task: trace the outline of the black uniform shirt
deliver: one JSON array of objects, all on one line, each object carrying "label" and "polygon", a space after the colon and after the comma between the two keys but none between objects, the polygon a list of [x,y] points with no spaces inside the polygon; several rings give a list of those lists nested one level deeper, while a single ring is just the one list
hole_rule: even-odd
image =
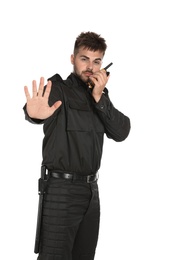
[{"label": "black uniform shirt", "polygon": [[48,169],[64,172],[74,172],[83,175],[91,174],[97,172],[100,166],[102,153],[104,134],[116,141],[123,141],[128,136],[130,129],[130,122],[129,118],[116,109],[111,102],[108,95],[108,91],[106,88],[99,102],[95,102],[87,85],[76,76],[75,74],[71,73],[66,80],[62,80],[60,76],[57,74],[50,78],[52,82],[52,87],[49,99],[49,105],[51,106],[55,101],[60,100],[62,101],[62,105],[56,110],[52,116],[45,120],[39,120],[30,118],[26,111],[26,104],[24,107],[25,117],[29,122],[38,124],[43,123],[44,136],[43,143],[43,161],[42,163],[46,165]]}]

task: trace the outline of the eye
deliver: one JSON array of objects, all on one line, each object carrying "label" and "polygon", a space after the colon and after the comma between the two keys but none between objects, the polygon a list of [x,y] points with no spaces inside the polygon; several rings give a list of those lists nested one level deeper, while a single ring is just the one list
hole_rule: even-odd
[{"label": "eye", "polygon": [[87,59],[84,57],[81,58],[82,61],[86,61]]},{"label": "eye", "polygon": [[96,60],[95,59],[94,64],[99,65],[101,64],[101,61],[100,60]]}]

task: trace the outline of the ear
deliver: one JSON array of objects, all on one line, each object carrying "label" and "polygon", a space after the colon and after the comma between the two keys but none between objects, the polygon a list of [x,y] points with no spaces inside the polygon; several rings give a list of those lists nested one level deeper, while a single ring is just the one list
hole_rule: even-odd
[{"label": "ear", "polygon": [[71,58],[71,62],[73,66],[74,64],[74,55],[72,53]]}]

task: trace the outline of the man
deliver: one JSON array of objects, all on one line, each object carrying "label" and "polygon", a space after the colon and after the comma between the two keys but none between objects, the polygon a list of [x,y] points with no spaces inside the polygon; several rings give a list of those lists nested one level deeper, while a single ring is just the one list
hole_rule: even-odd
[{"label": "man", "polygon": [[[65,81],[57,74],[50,78],[44,87],[44,77],[41,77],[38,89],[34,80],[32,84],[32,98],[26,86],[25,87],[25,93],[27,102],[24,108],[26,118],[30,123],[43,124],[44,135],[43,144],[43,159],[42,164],[46,167],[48,174],[47,186],[45,190],[41,221],[41,234],[39,243],[38,260],[93,260],[97,244],[99,228],[100,208],[97,179],[101,161],[104,135],[118,142],[125,140],[129,134],[130,128],[130,122],[129,118],[115,108],[109,98],[106,86],[110,76],[105,69],[101,69],[102,63],[107,46],[104,38],[93,32],[82,32],[76,39],[74,47],[74,51],[71,57],[71,62],[73,66],[73,71]],[[111,172],[106,174],[110,176]]]}]

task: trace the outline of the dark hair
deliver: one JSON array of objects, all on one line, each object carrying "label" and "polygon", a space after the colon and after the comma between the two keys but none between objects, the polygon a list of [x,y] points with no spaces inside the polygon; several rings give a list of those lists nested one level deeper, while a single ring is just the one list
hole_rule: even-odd
[{"label": "dark hair", "polygon": [[82,32],[76,39],[74,46],[74,54],[75,56],[78,52],[80,47],[84,47],[86,49],[93,51],[99,51],[103,52],[104,55],[107,47],[105,39],[100,36],[100,35],[93,32],[89,32],[89,31],[87,32]]}]

